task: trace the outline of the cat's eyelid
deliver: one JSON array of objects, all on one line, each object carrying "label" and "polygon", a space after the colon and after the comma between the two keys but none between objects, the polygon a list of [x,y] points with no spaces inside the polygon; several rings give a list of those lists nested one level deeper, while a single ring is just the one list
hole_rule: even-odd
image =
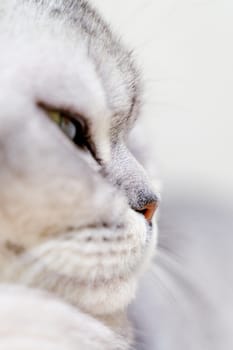
[{"label": "cat's eyelid", "polygon": [[[55,107],[46,103],[42,102],[38,102],[37,104],[39,108],[40,108],[48,114],[52,114],[57,119],[56,113],[63,115],[68,119],[79,122],[82,127],[83,135],[85,139],[86,143],[85,146],[86,148],[91,154],[98,164],[102,164],[102,161],[98,156],[96,148],[91,136],[90,127],[88,120],[82,115],[76,112],[74,112],[66,108],[63,108]],[[76,146],[78,146],[77,143]]]},{"label": "cat's eyelid", "polygon": [[87,119],[83,115],[68,108],[64,107],[56,107],[46,103],[42,102],[38,102],[37,105],[39,108],[43,110],[47,113],[59,113],[65,117],[66,117],[69,119],[77,120],[82,126],[84,130],[84,131],[88,133],[89,129],[89,127]]}]

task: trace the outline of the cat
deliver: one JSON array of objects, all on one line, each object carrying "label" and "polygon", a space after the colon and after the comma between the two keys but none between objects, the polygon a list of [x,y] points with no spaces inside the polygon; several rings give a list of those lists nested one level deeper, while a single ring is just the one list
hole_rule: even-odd
[{"label": "cat", "polygon": [[[112,32],[96,10],[85,0],[2,0],[0,6],[1,83],[0,106],[0,247],[0,281],[11,286],[2,286],[0,308],[4,314],[4,304],[9,303],[10,311],[6,317],[8,333],[21,337],[21,330],[25,341],[41,341],[39,348],[52,345],[43,345],[53,333],[53,344],[61,346],[58,336],[62,329],[66,349],[97,349],[128,350],[132,345],[135,336],[125,310],[135,296],[139,279],[148,267],[155,252],[157,237],[156,223],[154,219],[160,196],[155,193],[144,168],[129,149],[140,140],[135,140],[129,145],[128,137],[140,114],[142,90],[140,73],[135,65],[133,55]],[[45,308],[51,316],[51,329],[45,316],[46,330],[41,326],[40,319],[44,317]],[[19,349],[20,341],[13,342],[8,349]],[[4,342],[4,326],[0,325],[1,342]],[[57,316],[62,327],[56,326],[56,308],[61,314]],[[69,328],[76,334],[69,338]],[[21,326],[30,323],[33,328]],[[44,290],[45,295],[36,290]],[[33,332],[38,329],[37,337]],[[64,311],[64,319],[60,316]]]}]

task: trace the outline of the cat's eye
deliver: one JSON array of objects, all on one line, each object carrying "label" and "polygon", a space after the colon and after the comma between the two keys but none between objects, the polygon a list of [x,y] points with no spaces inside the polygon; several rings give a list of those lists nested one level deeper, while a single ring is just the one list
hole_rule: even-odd
[{"label": "cat's eye", "polygon": [[90,152],[90,153],[97,162],[97,163],[101,164],[101,160],[98,156],[95,145],[92,140],[90,133],[90,127],[88,122],[86,118],[79,114],[65,109],[59,109],[51,107],[44,103],[39,102],[37,106],[45,112],[52,122],[54,122],[69,139],[77,146],[82,149]]},{"label": "cat's eye", "polygon": [[86,148],[89,149],[89,140],[87,131],[87,126],[82,118],[78,116],[72,116],[71,113],[57,110],[47,109],[46,110],[46,111],[49,117],[63,132],[66,136],[78,146],[82,148]]},{"label": "cat's eye", "polygon": [[66,135],[68,137],[73,141],[75,138],[77,132],[75,123],[71,120],[58,111],[48,111],[48,116],[49,114],[50,119],[54,121]]}]

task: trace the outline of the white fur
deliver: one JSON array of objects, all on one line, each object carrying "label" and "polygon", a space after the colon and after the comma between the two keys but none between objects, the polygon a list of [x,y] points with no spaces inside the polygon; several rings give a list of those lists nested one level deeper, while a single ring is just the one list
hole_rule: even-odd
[{"label": "white fur", "polygon": [[0,332],[0,348],[6,350],[29,350],[33,349],[54,350],[73,350],[77,349],[90,350],[104,350],[117,349],[122,350],[126,349],[127,344],[120,337],[116,335],[100,322],[91,318],[83,313],[79,312],[48,294],[32,290],[17,286],[9,286],[5,285],[0,287],[0,309],[1,313]]},{"label": "white fur", "polygon": [[[13,338],[0,338],[4,348],[16,350],[29,347],[40,339],[39,348],[48,349],[126,349],[131,336],[125,329],[125,322],[119,321],[119,314],[123,314],[135,295],[139,277],[148,265],[153,254],[156,241],[156,228],[153,232],[143,216],[130,208],[129,201],[134,207],[153,195],[145,172],[127,149],[126,136],[134,121],[138,103],[131,95],[136,81],[132,83],[132,69],[122,48],[122,57],[108,57],[108,50],[104,51],[107,45],[117,45],[108,42],[109,38],[103,40],[102,46],[94,44],[93,52],[100,50],[98,59],[91,57],[85,36],[61,20],[53,19],[42,13],[30,1],[24,5],[14,0],[0,4],[0,45],[4,48],[0,57],[0,168],[0,240],[1,258],[0,277],[2,282],[17,283],[46,290],[76,307],[76,312],[61,303],[49,300],[32,291],[13,289],[9,298],[0,290],[0,314],[4,315],[6,304],[10,307],[8,317],[8,332]],[[98,164],[89,153],[74,146],[51,121],[43,110],[37,105],[42,102],[57,109],[64,108],[85,116],[90,124],[92,138],[103,164]],[[96,320],[81,313],[86,312],[96,318],[101,318],[115,331],[115,335]],[[113,186],[119,179],[127,189],[126,194]],[[124,344],[117,338],[118,333],[128,335],[129,341]],[[99,68],[98,63],[102,58],[102,51],[107,63]],[[109,179],[102,175],[102,170],[109,172]],[[71,335],[66,331],[70,326],[73,330]],[[127,68],[122,70],[124,59]],[[131,120],[127,113],[132,109]],[[29,321],[32,327],[25,327]],[[43,321],[48,306],[48,314]],[[51,342],[47,339],[52,334]],[[104,36],[104,30],[99,33]]]}]

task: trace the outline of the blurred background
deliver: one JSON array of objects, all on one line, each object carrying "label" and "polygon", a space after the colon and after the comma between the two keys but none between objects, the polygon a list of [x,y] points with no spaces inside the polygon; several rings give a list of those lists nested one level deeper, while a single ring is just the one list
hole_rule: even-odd
[{"label": "blurred background", "polygon": [[233,257],[232,253],[233,241],[233,204],[233,167],[232,163],[233,135],[233,6],[232,0],[93,0],[97,6],[129,46],[135,48],[135,54],[144,75],[145,91],[144,125],[146,138],[155,154],[155,162],[162,184],[162,201],[159,218],[159,244],[153,269],[144,280],[136,302],[131,311],[138,333],[138,350],[233,350]]},{"label": "blurred background", "polygon": [[233,139],[232,135],[233,127],[233,105],[232,101],[233,89],[233,0],[120,0],[116,1],[102,0],[93,1],[129,46],[134,48],[140,65],[144,73],[145,85],[145,97],[146,107],[144,113],[145,122],[147,126],[147,133],[153,141],[160,170],[163,181],[189,187],[200,186],[209,191],[228,195],[233,194],[233,170],[232,161]]}]

